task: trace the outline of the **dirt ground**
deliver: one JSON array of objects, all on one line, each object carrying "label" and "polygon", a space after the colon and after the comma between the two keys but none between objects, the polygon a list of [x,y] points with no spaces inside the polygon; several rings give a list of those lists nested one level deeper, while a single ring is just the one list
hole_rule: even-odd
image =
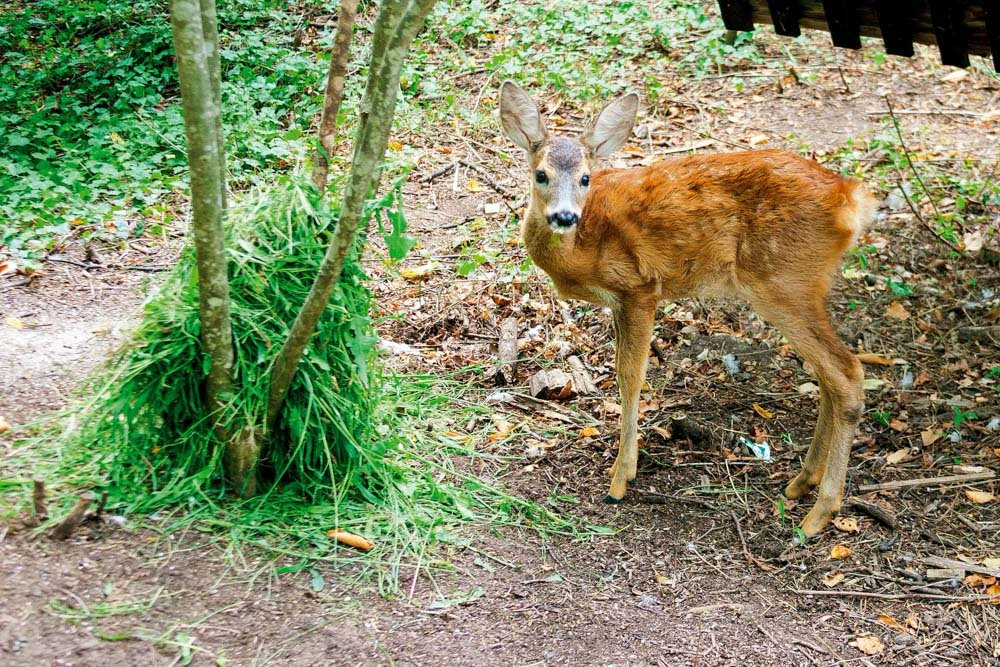
[{"label": "dirt ground", "polygon": [[[375,288],[384,311],[412,314],[384,326],[382,337],[417,349],[420,354],[386,362],[443,374],[494,358],[499,322],[514,315],[523,339],[519,385],[543,365],[562,365],[565,352],[581,356],[602,392],[551,408],[578,433],[591,414],[601,425],[597,436],[536,439],[534,453],[503,479],[511,492],[542,501],[557,491],[579,501],[572,511],[587,522],[620,528],[620,533],[583,542],[468,527],[470,545],[441,555],[455,564],[452,575],[402,580],[400,600],[350,587],[331,572],[321,593],[312,591],[308,576],[259,577],[264,563],[251,553],[234,560],[219,536],[194,532],[171,534],[109,523],[87,526],[66,542],[30,538],[16,524],[0,529],[0,663],[14,665],[201,664],[356,665],[683,665],[1000,664],[1000,609],[985,593],[1000,554],[998,503],[972,504],[964,491],[1000,492],[996,482],[919,484],[898,490],[864,491],[866,485],[1000,468],[1000,434],[986,425],[1000,413],[987,371],[1000,361],[992,341],[957,340],[960,327],[995,322],[998,269],[969,255],[956,259],[907,209],[887,204],[863,242],[877,247],[880,264],[869,279],[838,280],[830,305],[842,337],[852,345],[908,363],[867,366],[868,378],[884,381],[868,394],[868,407],[889,413],[882,424],[867,417],[855,443],[847,495],[866,504],[844,507],[857,531],[827,530],[802,548],[790,545],[791,528],[808,511],[809,501],[776,507],[784,483],[794,474],[816,418],[815,396],[799,389],[812,379],[777,334],[740,305],[683,302],[660,320],[641,424],[644,440],[639,477],[621,506],[602,503],[616,439],[610,324],[605,313],[555,301],[544,276],[506,271],[524,260],[524,249],[510,241],[510,217],[483,213],[485,205],[504,201],[515,207],[523,190],[521,168],[498,155],[513,150],[494,130],[489,136],[399,137],[408,146],[428,148],[406,187],[410,224],[421,245],[404,266],[442,265],[416,283],[371,262]],[[818,63],[815,79],[797,82],[780,63],[760,69],[771,84],[734,96],[723,76],[677,86],[677,102],[644,110],[648,135],[617,159],[630,165],[700,141],[702,152],[748,147],[753,138],[823,156],[883,128],[884,95],[890,95],[912,149],[929,159],[995,161],[1000,124],[978,114],[1000,107],[1000,85],[979,75],[949,82],[930,57],[872,67],[863,55],[843,52],[839,69]],[[155,274],[120,267],[168,265],[177,248],[137,240],[95,269],[50,260],[43,275],[25,285],[19,277],[0,282],[0,316],[17,318],[25,327],[0,326],[1,412],[15,427],[64,404],[67,390],[117,343]],[[463,281],[453,270],[463,241],[496,251],[496,256]],[[886,287],[885,274],[904,278],[915,287],[905,320],[885,316],[896,297]],[[931,573],[936,558],[960,560],[984,573],[980,581]],[[774,462],[760,462],[738,444],[737,436],[757,434],[774,444]],[[488,169],[496,188],[472,170],[422,180],[459,156]],[[543,432],[547,417],[502,404],[497,415]],[[528,449],[534,443],[502,439],[476,447]],[[956,407],[978,415],[960,429],[950,427]],[[730,377],[720,360],[727,352],[739,359],[740,371]],[[70,245],[61,256],[86,265],[82,248]],[[686,433],[675,433],[678,413],[686,415]],[[942,431],[926,445],[922,432]],[[832,559],[836,546],[851,552]]]}]

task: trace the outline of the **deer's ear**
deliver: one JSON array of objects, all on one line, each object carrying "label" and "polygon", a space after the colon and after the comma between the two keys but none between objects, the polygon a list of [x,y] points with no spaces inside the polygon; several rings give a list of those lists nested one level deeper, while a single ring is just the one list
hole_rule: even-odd
[{"label": "deer's ear", "polygon": [[627,140],[635,122],[639,104],[639,97],[637,93],[631,92],[620,97],[604,108],[582,137],[582,141],[594,157],[600,158],[610,155],[620,148]]},{"label": "deer's ear", "polygon": [[506,135],[518,146],[530,153],[538,149],[546,137],[546,132],[543,121],[534,102],[520,87],[508,80],[502,84],[500,94],[500,115],[502,126]]}]

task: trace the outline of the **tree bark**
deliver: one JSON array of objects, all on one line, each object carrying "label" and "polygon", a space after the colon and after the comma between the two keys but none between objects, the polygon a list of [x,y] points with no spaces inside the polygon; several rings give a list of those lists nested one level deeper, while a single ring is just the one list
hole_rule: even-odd
[{"label": "tree bark", "polygon": [[339,8],[337,30],[332,51],[326,86],[319,133],[319,137],[321,148],[316,152],[313,174],[313,180],[322,195],[326,191],[329,164],[329,159],[333,153],[337,119],[343,95],[344,83],[348,65],[351,38],[359,0],[343,0]]},{"label": "tree bark", "polygon": [[208,45],[206,35],[217,37],[214,19],[214,7],[204,7],[213,0],[172,0],[170,5],[176,58],[182,98],[191,184],[192,223],[197,261],[202,345],[211,362],[206,381],[207,408],[215,424],[215,435],[225,447],[224,462],[227,479],[244,492],[253,493],[252,471],[256,461],[256,446],[253,437],[234,436],[221,423],[221,415],[233,391],[233,347],[229,308],[230,304],[223,222],[225,191],[218,84],[213,85],[213,56],[218,66],[217,45]]},{"label": "tree bark", "polygon": [[221,189],[222,205],[224,211],[227,206],[226,186],[227,180],[225,153],[225,143],[221,115],[222,106],[221,101],[221,62],[217,24],[215,0],[199,0],[203,38],[208,65],[210,82],[212,91],[213,104],[218,111],[215,123],[216,139],[218,154],[219,180]]},{"label": "tree bark", "polygon": [[[375,47],[382,45],[381,53],[374,47],[365,95],[369,105],[368,116],[361,124],[355,145],[350,176],[343,196],[337,228],[311,289],[272,368],[266,422],[268,427],[273,425],[305,348],[332,295],[362,219],[363,206],[373,187],[378,167],[385,152],[396,104],[402,63],[410,45],[436,0],[410,0],[403,12],[399,6],[403,3],[388,0],[383,6],[376,24]],[[393,26],[383,14],[388,11],[400,17]]]}]

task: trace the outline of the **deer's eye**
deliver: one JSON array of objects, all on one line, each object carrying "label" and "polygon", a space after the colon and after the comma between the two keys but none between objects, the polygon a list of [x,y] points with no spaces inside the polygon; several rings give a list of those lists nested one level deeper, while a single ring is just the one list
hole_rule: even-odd
[{"label": "deer's eye", "polygon": [[581,179],[579,184],[583,187],[585,187],[589,186],[590,182],[590,178],[589,174],[584,174]]},{"label": "deer's eye", "polygon": [[548,179],[547,174],[542,170],[537,170],[535,173],[535,179],[536,183],[543,185],[547,183]]}]

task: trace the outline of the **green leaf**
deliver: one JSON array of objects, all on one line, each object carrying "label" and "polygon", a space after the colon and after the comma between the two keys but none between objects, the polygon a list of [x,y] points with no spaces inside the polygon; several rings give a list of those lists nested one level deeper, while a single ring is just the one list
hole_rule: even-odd
[{"label": "green leaf", "polygon": [[318,592],[322,590],[325,585],[325,581],[323,576],[315,569],[310,570],[311,579],[311,583],[310,581],[311,588],[314,592]]},{"label": "green leaf", "polygon": [[406,233],[407,227],[407,221],[403,209],[401,187],[396,192],[395,208],[384,211],[392,226],[392,233],[383,236],[389,250],[390,260],[395,261],[402,260],[416,244],[416,240]]}]

